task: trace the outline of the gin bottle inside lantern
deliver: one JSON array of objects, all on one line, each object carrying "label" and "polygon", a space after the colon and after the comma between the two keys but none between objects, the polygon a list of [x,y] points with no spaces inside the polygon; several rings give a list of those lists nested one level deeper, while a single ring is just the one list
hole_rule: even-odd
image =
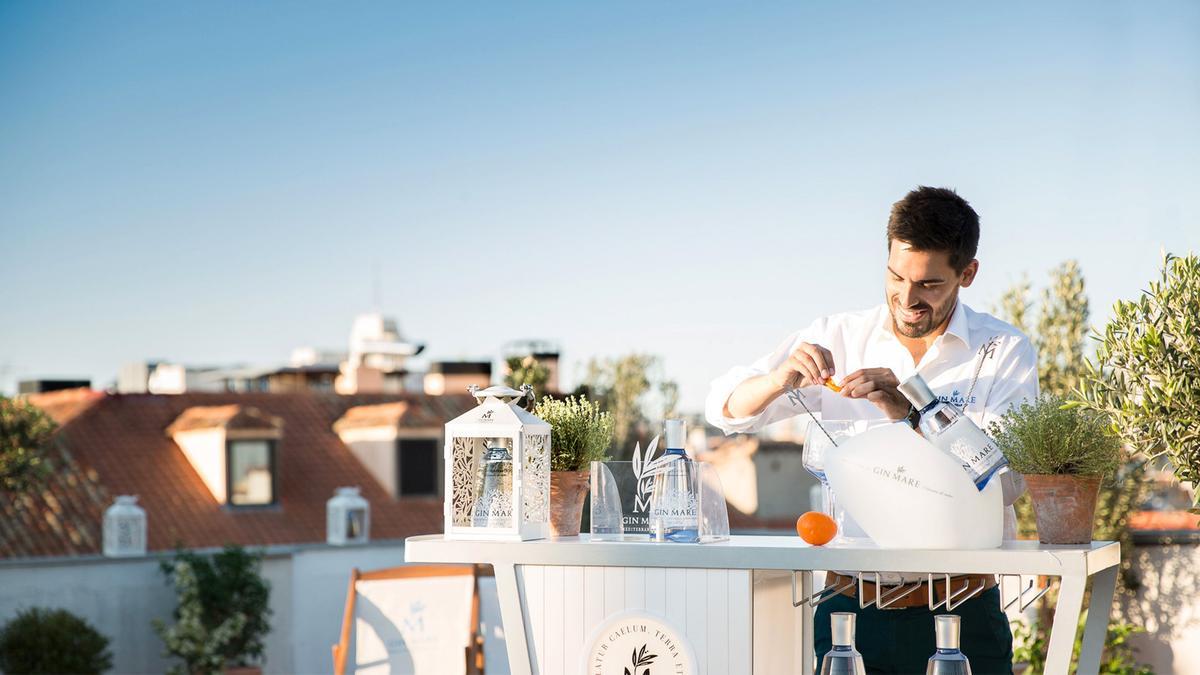
[{"label": "gin bottle inside lantern", "polygon": [[532,387],[525,386],[519,391],[502,385],[484,389],[470,388],[480,405],[446,424],[445,467],[445,537],[455,539],[489,539],[522,540],[545,538],[548,534],[551,427],[523,408],[522,401],[532,402]]},{"label": "gin bottle inside lantern", "polygon": [[505,438],[494,438],[488,440],[478,487],[476,491],[477,496],[473,517],[473,527],[510,527],[512,515],[512,482],[513,474],[512,457],[506,446]]}]

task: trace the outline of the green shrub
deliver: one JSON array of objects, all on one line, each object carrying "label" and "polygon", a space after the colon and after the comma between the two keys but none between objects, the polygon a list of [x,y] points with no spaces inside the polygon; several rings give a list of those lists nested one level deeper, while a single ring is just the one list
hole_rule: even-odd
[{"label": "green shrub", "polygon": [[[1110,622],[1107,629],[1098,675],[1154,675],[1154,670],[1138,662],[1136,651],[1128,641],[1130,635],[1147,632],[1144,628],[1126,623]],[[1045,664],[1048,647],[1048,623],[1030,625],[1015,620],[1010,622],[1014,640],[1014,665],[1024,665],[1028,667],[1025,673],[1037,675],[1045,672]],[[1079,618],[1074,642],[1070,672],[1075,673],[1079,655],[1082,651],[1082,640],[1087,614],[1086,610]]]},{"label": "green shrub", "polygon": [[1052,395],[1042,395],[1032,402],[1027,402],[1008,410],[999,423],[993,422],[990,428],[991,434],[1007,459],[1012,469],[1023,474],[1109,475],[1120,463],[1121,441],[1109,432],[1110,424],[1105,416],[1096,412],[1069,406],[1059,397]]},{"label": "green shrub", "polygon": [[87,674],[100,673],[112,667],[112,656],[108,649],[109,639],[97,631],[84,620],[65,610],[34,608],[20,612],[0,629],[0,670],[11,675],[22,673],[64,673]]},{"label": "green shrub", "polygon": [[31,492],[40,486],[49,472],[45,454],[57,425],[46,413],[26,400],[0,396],[0,490],[14,493]]},{"label": "green shrub", "polygon": [[261,556],[248,553],[239,546],[228,546],[221,552],[210,556],[184,551],[177,552],[173,561],[160,563],[161,571],[176,588],[179,604],[174,616],[176,623],[170,626],[159,620],[153,621],[153,627],[166,644],[167,655],[181,658],[187,667],[176,672],[215,672],[227,665],[246,665],[261,659],[264,651],[263,639],[270,630],[269,585],[260,575]]},{"label": "green shrub", "polygon": [[[1165,454],[1173,464],[1177,478],[1200,486],[1200,256],[1192,254],[1182,257],[1164,255],[1160,279],[1150,283],[1137,300],[1116,302],[1112,319],[1102,333],[1094,364],[1089,360],[1080,393],[1084,406],[1103,412],[1111,418],[1114,430],[1135,449],[1150,457]],[[1195,508],[1200,512],[1200,490],[1195,491]]]}]

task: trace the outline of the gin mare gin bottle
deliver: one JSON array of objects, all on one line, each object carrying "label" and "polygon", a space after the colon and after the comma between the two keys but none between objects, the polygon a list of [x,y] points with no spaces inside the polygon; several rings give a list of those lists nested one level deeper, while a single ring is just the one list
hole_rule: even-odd
[{"label": "gin mare gin bottle", "polygon": [[960,462],[979,490],[983,489],[992,475],[999,469],[1007,465],[1007,461],[1000,449],[982,430],[953,405],[939,401],[923,378],[918,374],[914,374],[898,385],[898,389],[920,413],[919,429],[928,441]]},{"label": "gin mare gin bottle", "polygon": [[854,647],[856,614],[849,612],[833,612],[831,616],[831,627],[832,649],[824,655],[820,670],[820,675],[866,675],[865,665],[862,656]]},{"label": "gin mare gin bottle", "polygon": [[926,675],[971,675],[971,670],[968,659],[959,649],[960,625],[960,617],[956,615],[936,615],[935,620],[935,637],[936,651],[928,662]]},{"label": "gin mare gin bottle", "polygon": [[484,456],[476,491],[478,496],[474,506],[472,523],[474,527],[510,527],[512,523],[512,488],[513,472],[512,457],[507,447],[506,440],[501,438],[492,438],[487,441],[487,449]]},{"label": "gin mare gin bottle", "polygon": [[668,419],[666,423],[666,449],[663,457],[669,461],[655,471],[649,507],[650,538],[657,541],[697,543],[699,518],[698,477],[695,463],[687,456],[685,448],[686,421],[677,419]]}]

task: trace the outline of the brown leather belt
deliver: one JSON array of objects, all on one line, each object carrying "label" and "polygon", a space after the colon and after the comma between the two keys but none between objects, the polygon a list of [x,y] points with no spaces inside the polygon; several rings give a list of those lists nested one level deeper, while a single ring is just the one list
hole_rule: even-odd
[{"label": "brown leather belt", "polygon": [[[927,606],[929,595],[928,581],[905,584],[881,584],[884,597],[885,609],[897,609]],[[949,587],[952,596],[968,589],[982,588],[977,592],[982,592],[998,586],[994,575],[986,574],[971,574],[951,577]],[[828,589],[849,585],[840,594],[854,598],[858,597],[859,584],[856,577],[833,572],[828,572],[825,585]],[[935,576],[933,580],[933,588],[935,603],[943,602],[947,594],[947,586],[944,576],[940,577]],[[862,586],[864,598],[861,603],[875,603],[878,595],[877,583],[863,580]]]}]

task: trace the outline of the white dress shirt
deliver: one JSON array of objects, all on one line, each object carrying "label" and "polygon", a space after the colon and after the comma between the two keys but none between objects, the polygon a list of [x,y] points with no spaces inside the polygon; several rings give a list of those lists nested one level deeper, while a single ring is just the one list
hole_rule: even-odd
[{"label": "white dress shirt", "polygon": [[[838,314],[816,320],[808,327],[789,336],[775,350],[747,366],[739,366],[713,381],[706,403],[706,421],[727,433],[754,432],[769,424],[805,413],[781,395],[757,415],[735,418],[725,417],[724,408],[735,387],[751,377],[765,375],[785,361],[801,342],[820,345],[833,353],[835,383],[860,368],[890,367],[900,382],[918,371],[940,400],[953,403],[983,430],[1016,403],[1038,396],[1037,354],[1028,338],[1015,327],[990,315],[974,311],[959,300],[945,332],[936,339],[918,364],[891,331],[892,320],[886,304],[862,311]],[[850,399],[819,385],[802,388],[805,401],[811,410],[827,420],[886,420],[886,415],[867,399]],[[1023,481],[1009,481],[1005,486],[1005,504],[1011,505],[1024,489]],[[1005,538],[1016,538],[1015,513],[1010,506],[1005,511]]]}]

